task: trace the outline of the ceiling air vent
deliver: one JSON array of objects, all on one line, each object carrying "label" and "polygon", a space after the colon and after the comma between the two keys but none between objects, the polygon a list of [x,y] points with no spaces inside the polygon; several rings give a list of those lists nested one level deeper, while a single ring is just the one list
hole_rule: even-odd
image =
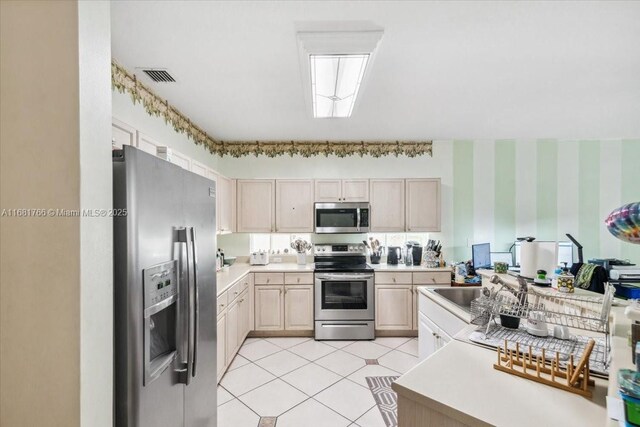
[{"label": "ceiling air vent", "polygon": [[142,71],[148,75],[154,82],[175,82],[175,79],[164,69],[142,69]]}]

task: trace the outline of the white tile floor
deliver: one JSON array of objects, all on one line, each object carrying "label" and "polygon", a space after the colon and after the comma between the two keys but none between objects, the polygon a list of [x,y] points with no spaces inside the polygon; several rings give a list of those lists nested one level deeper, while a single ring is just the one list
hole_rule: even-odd
[{"label": "white tile floor", "polygon": [[[308,427],[385,427],[384,422],[365,380],[366,376],[399,376],[417,364],[417,338],[384,337],[371,341],[336,341],[318,342],[308,338],[251,338],[246,340],[218,387],[218,427],[259,427],[261,417],[276,418],[275,427],[303,426]],[[375,359],[379,364],[367,365],[364,359]]]}]

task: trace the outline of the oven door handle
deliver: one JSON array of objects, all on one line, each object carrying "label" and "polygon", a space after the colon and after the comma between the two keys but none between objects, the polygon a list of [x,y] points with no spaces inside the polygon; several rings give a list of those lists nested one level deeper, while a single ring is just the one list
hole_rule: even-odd
[{"label": "oven door handle", "polygon": [[369,273],[355,274],[344,274],[340,273],[338,274],[316,274],[316,279],[323,280],[356,280],[369,279],[373,279],[374,275]]}]

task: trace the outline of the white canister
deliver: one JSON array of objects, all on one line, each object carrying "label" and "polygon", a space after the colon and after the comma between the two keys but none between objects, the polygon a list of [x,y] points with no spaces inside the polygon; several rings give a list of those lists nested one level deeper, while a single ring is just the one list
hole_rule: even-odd
[{"label": "white canister", "polygon": [[304,253],[297,253],[297,264],[300,265],[306,265],[306,254]]}]

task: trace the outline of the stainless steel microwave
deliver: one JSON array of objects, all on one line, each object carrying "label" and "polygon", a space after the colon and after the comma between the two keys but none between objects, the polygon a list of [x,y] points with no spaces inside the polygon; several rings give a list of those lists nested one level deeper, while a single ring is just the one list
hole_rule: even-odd
[{"label": "stainless steel microwave", "polygon": [[324,233],[328,234],[351,233],[365,233],[369,232],[370,207],[368,203],[350,203],[345,202],[341,203],[315,203],[315,232],[320,234]]}]

